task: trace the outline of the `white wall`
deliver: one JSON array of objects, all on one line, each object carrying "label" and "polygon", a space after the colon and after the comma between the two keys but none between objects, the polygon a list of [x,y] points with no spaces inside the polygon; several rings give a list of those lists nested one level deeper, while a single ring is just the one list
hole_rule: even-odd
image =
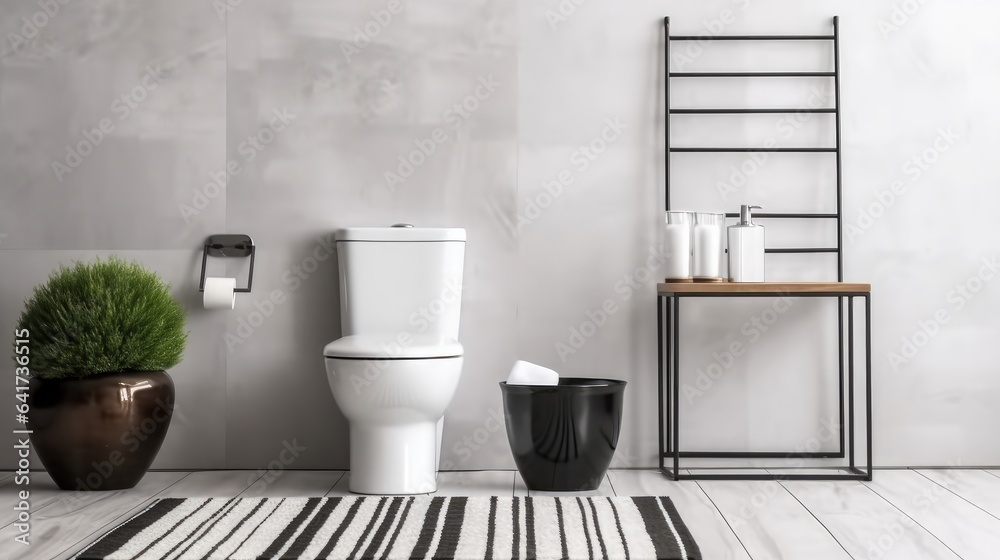
[{"label": "white wall", "polygon": [[[1000,86],[995,1],[855,2],[769,0],[680,2],[465,1],[410,2],[365,45],[354,37],[388,2],[245,0],[219,19],[210,2],[159,0],[119,6],[67,5],[29,43],[6,49],[0,67],[0,323],[12,329],[24,299],[57,263],[116,252],[161,272],[191,312],[192,343],[182,364],[171,371],[178,388],[178,416],[154,468],[262,468],[277,457],[285,441],[307,448],[288,468],[346,468],[347,429],[326,384],[320,349],[339,335],[336,268],[325,239],[337,227],[396,223],[466,227],[469,238],[462,330],[467,366],[446,427],[444,465],[457,469],[512,468],[506,437],[494,420],[502,408],[498,386],[515,358],[537,361],[569,375],[620,377],[629,381],[625,424],[616,466],[652,466],[657,446],[654,265],[663,205],[663,16],[670,15],[674,33],[698,34],[725,18],[724,33],[830,33],[832,15],[841,15],[843,84],[844,204],[846,223],[862,229],[845,234],[847,280],[872,282],[876,464],[884,465],[1000,465],[1000,444],[991,433],[1000,420],[1000,370],[988,352],[997,335],[998,287],[973,279],[996,253],[997,170],[990,159],[1000,146],[996,99]],[[768,301],[691,302],[685,306],[683,382],[698,390],[698,377],[735,341],[749,348],[718,378],[685,401],[684,447],[787,450],[823,440],[823,420],[836,412],[835,310],[829,303],[796,301],[758,339],[745,322],[771,318]],[[748,201],[775,211],[833,211],[831,155],[775,154],[725,197],[718,187],[746,157],[678,155],[673,158],[674,207],[732,212]],[[233,313],[200,311],[196,294],[202,238],[219,232],[249,233],[259,246],[254,293],[240,298]],[[759,142],[771,137],[789,146],[832,141],[831,117],[816,115],[797,128],[763,117],[676,117],[671,129],[676,144]],[[675,106],[779,106],[807,102],[811,88],[828,86],[828,80],[676,82],[672,91]],[[832,57],[828,46],[803,44],[750,48],[720,43],[673,65],[675,69],[826,69]],[[824,279],[835,275],[832,256],[768,257],[769,279]],[[57,178],[50,165],[104,117],[115,119],[115,131],[70,174]],[[438,127],[448,137],[405,182],[390,189],[384,174]],[[171,60],[172,71],[125,117],[111,108],[115,99],[138,86],[148,65]],[[832,229],[768,223],[768,240],[778,246],[833,243]],[[292,125],[250,161],[240,146],[284,106],[297,115]],[[889,356],[942,309],[948,319],[907,362],[894,367]],[[232,159],[241,170],[192,217],[181,212]],[[450,110],[490,75],[499,84],[458,127]],[[226,344],[276,289],[287,298],[239,344]],[[5,1],[0,32],[18,32],[33,6]],[[570,337],[605,306],[613,311],[579,349]],[[613,141],[584,168],[579,147],[603,135]],[[978,291],[963,305],[954,290],[963,283]],[[888,203],[882,194],[898,182],[904,190]],[[937,158],[921,170],[912,158]],[[947,146],[938,139],[942,129],[955,138]],[[895,3],[914,13],[893,16]],[[862,210],[878,216],[860,223]]]},{"label": "white wall", "polygon": [[[975,279],[997,273],[983,263],[999,257],[994,215],[1000,201],[992,155],[1000,145],[996,93],[1000,91],[999,44],[990,29],[1000,10],[991,2],[810,2],[721,0],[712,2],[590,2],[558,12],[555,3],[520,3],[518,200],[541,196],[541,185],[564,168],[574,170],[575,182],[522,234],[519,345],[522,355],[582,375],[616,375],[628,378],[630,404],[623,452],[645,465],[655,456],[655,313],[652,280],[628,301],[614,287],[641,268],[649,248],[655,245],[663,201],[662,16],[670,15],[673,34],[828,34],[833,14],[841,17],[841,36],[846,280],[873,283],[875,459],[879,465],[998,464],[1000,448],[991,428],[1000,422],[1000,367],[988,352],[997,335],[998,288],[992,281]],[[762,337],[742,325],[755,317],[771,320],[770,301],[687,302],[682,337],[685,428],[681,435],[684,449],[747,449],[779,451],[812,446],[825,438],[822,420],[836,416],[836,309],[833,304],[799,300]],[[673,208],[737,212],[739,203],[759,203],[770,211],[835,212],[832,154],[772,154],[762,165],[746,164],[752,175],[745,185],[732,172],[747,161],[747,154],[675,154],[672,158]],[[673,145],[758,145],[772,137],[782,146],[833,145],[833,117],[816,115],[795,127],[780,116],[674,116],[671,128]],[[674,107],[795,107],[830,95],[831,79],[673,79],[671,95]],[[714,43],[703,50],[675,43],[673,70],[832,70],[832,51],[828,43]],[[834,256],[768,256],[768,280],[836,278]],[[582,349],[561,361],[552,339],[562,340],[607,298],[623,308]],[[766,223],[770,246],[828,246],[836,240],[835,227],[771,221]],[[629,128],[585,172],[571,163],[573,150],[597,137],[607,119],[619,119]],[[696,372],[730,364],[724,350],[737,341],[749,349],[716,380],[698,383]],[[903,338],[924,343],[920,325],[942,312],[947,319],[910,358],[904,353]],[[978,292],[965,299],[954,291],[963,283]],[[569,16],[546,21],[546,8]]]}]

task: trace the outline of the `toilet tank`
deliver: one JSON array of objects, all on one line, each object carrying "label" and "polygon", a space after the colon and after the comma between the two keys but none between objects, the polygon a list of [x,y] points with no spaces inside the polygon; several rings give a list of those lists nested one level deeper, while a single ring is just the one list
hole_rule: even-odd
[{"label": "toilet tank", "polygon": [[458,340],[466,234],[462,228],[372,227],[368,228],[350,228],[338,230],[335,237],[339,264],[342,336],[357,335],[387,335],[392,336],[433,335]]}]

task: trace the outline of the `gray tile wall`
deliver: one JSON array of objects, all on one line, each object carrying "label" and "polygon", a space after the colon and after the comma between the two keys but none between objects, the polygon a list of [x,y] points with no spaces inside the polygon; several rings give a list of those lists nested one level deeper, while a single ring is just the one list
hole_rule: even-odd
[{"label": "gray tile wall", "polygon": [[[328,389],[322,357],[322,346],[340,336],[336,261],[331,234],[338,227],[409,222],[419,225],[466,227],[469,239],[463,323],[467,356],[464,378],[451,413],[445,448],[451,450],[487,419],[483,411],[499,414],[499,381],[515,358],[517,244],[494,219],[512,220],[515,210],[517,127],[516,6],[511,2],[267,2],[260,0],[224,3],[173,0],[141,3],[67,3],[26,44],[11,44],[0,65],[0,150],[5,181],[0,216],[4,280],[0,285],[0,319],[12,328],[24,300],[57,264],[115,253],[138,260],[163,275],[190,311],[191,340],[183,363],[172,371],[178,390],[178,414],[154,468],[261,468],[277,458],[286,442],[304,448],[294,468],[346,468],[348,428]],[[259,246],[253,294],[240,296],[234,312],[203,311],[197,290],[201,245],[209,233],[246,232]],[[490,451],[474,458],[448,450],[444,460],[452,469],[511,464],[501,433],[491,433]],[[33,3],[4,2],[3,33],[14,33],[41,8]],[[214,262],[209,274],[245,273],[238,264]],[[410,155],[431,138],[433,154]],[[399,167],[405,157],[419,162],[412,170]],[[0,468],[15,464],[4,454]]]},{"label": "gray tile wall", "polygon": [[[538,361],[567,375],[620,377],[630,382],[617,467],[653,465],[656,452],[655,310],[652,300],[662,192],[662,15],[670,14],[678,33],[706,33],[724,17],[724,33],[827,33],[831,14],[843,16],[845,213],[853,225],[895,180],[910,188],[847,244],[847,279],[875,283],[876,459],[883,464],[998,464],[1000,451],[986,427],[999,423],[1000,379],[985,349],[996,336],[996,288],[986,279],[971,302],[959,309],[950,294],[994,254],[996,191],[991,157],[1000,147],[996,111],[998,42],[985,24],[998,16],[995,2],[926,3],[899,25],[893,0],[851,4],[781,0],[685,2],[549,2],[502,0],[297,0],[292,2],[180,0],[66,2],[50,17],[37,2],[0,0],[0,323],[8,341],[24,298],[57,264],[114,253],[139,260],[165,277],[190,311],[191,341],[183,363],[171,371],[178,388],[178,414],[154,468],[262,468],[275,465],[285,444],[305,448],[288,468],[347,467],[347,426],[327,387],[320,350],[339,335],[337,272],[329,234],[338,227],[397,223],[465,227],[469,235],[462,327],[467,363],[445,427],[444,467],[456,469],[511,468],[497,384],[516,358]],[[835,365],[829,305],[798,302],[707,386],[698,376],[734,341],[750,342],[743,323],[765,313],[771,302],[690,304],[683,337],[689,421],[681,437],[695,448],[785,449],[813,444],[836,407]],[[730,196],[717,189],[744,160],[692,158],[674,160],[675,205],[729,212],[742,202],[762,203],[770,210],[830,211],[828,160],[772,158]],[[197,291],[201,243],[208,234],[250,233],[259,247],[254,293],[240,296],[233,312],[202,310]],[[830,60],[822,46],[761,52],[724,46],[672,61],[690,70],[812,68]],[[677,106],[794,105],[807,101],[784,87],[736,82],[673,89]],[[675,137],[690,143],[731,138],[749,144],[783,131],[774,121],[718,120],[673,122]],[[767,261],[771,279],[822,279],[833,274],[829,257],[778,258]],[[889,356],[941,307],[954,319],[901,367]],[[960,139],[915,180],[905,166],[950,126]],[[767,233],[779,245],[830,243],[832,231],[796,224]],[[830,140],[830,124],[816,118],[781,140],[797,146]],[[410,168],[401,162],[430,140],[435,150]],[[581,147],[601,138],[607,144],[596,157],[582,156]],[[2,453],[0,468],[13,466],[13,455]]]}]

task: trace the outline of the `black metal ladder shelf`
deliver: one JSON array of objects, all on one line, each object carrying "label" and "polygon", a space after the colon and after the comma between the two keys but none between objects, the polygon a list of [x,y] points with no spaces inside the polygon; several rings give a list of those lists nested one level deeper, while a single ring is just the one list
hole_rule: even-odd
[{"label": "black metal ladder shelf", "polygon": [[[659,395],[659,468],[672,479],[725,480],[871,480],[872,470],[870,285],[843,283],[843,230],[839,32],[839,17],[833,17],[833,35],[744,35],[712,36],[670,35],[670,18],[664,17],[665,103],[665,205],[668,212],[671,208],[670,154],[694,153],[768,152],[785,153],[833,153],[836,159],[836,213],[794,212],[756,214],[761,219],[835,220],[837,231],[837,247],[765,248],[767,254],[832,253],[837,254],[837,281],[823,283],[727,283],[705,284],[664,283],[658,285],[657,296]],[[838,304],[839,390],[839,446],[837,450],[812,452],[756,451],[683,451],[680,446],[679,356],[680,300],[684,298],[729,297],[774,297],[789,294],[800,296],[837,298]],[[670,115],[774,114],[799,112],[834,115],[835,121],[835,145],[831,147],[777,148],[693,147],[673,147],[670,141]],[[670,45],[680,41],[833,41],[833,71],[795,72],[670,72]],[[670,81],[676,78],[727,78],[731,77],[759,78],[814,77],[832,78],[834,82],[834,106],[815,108],[670,108]],[[845,472],[832,474],[685,474],[680,464],[681,458],[746,459],[786,458],[803,459],[848,459],[848,465],[838,468]],[[863,299],[865,310],[865,392],[866,470],[859,468],[855,448],[855,363],[854,334],[855,298]],[[672,458],[672,469],[665,463]],[[845,334],[845,302],[847,306]],[[738,217],[730,213],[727,218]]]}]

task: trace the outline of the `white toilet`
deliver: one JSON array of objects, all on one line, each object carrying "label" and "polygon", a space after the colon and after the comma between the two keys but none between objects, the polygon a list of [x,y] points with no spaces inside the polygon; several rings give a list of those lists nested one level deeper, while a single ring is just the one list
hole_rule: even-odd
[{"label": "white toilet", "polygon": [[340,281],[342,338],[329,343],[324,350],[328,378],[335,400],[350,424],[350,492],[366,494],[417,494],[435,492],[443,415],[456,390],[463,363],[463,347],[458,341],[466,232],[457,228],[417,228],[403,224],[394,227],[340,229],[336,234]]}]

